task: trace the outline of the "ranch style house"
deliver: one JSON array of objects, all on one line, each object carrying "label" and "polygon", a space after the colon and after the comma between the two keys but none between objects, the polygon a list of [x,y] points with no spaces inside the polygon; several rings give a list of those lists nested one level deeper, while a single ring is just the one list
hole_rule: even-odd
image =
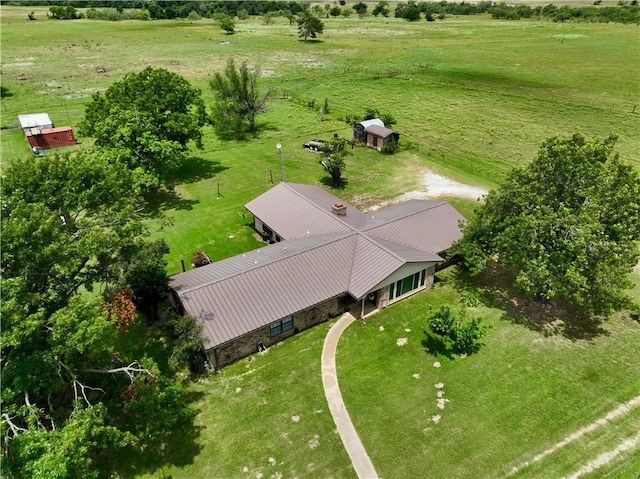
[{"label": "ranch style house", "polygon": [[269,244],[253,251],[171,276],[171,302],[182,312],[193,315],[201,325],[205,351],[210,363],[217,369],[283,340],[287,337],[348,311],[361,318],[432,285],[436,269],[446,263],[443,255],[462,235],[459,225],[464,219],[452,206],[442,201],[410,200],[368,213],[363,213],[316,186],[282,182],[247,204],[246,209],[253,215],[254,228]]}]

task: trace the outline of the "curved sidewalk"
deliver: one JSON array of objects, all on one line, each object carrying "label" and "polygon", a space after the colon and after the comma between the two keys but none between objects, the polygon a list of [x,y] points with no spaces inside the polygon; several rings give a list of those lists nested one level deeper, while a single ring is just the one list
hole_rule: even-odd
[{"label": "curved sidewalk", "polygon": [[322,380],[329,408],[344,446],[350,457],[355,470],[359,479],[378,479],[377,474],[356,431],[345,407],[339,388],[336,371],[335,354],[338,342],[342,333],[355,319],[351,314],[345,313],[330,329],[325,339],[322,354]]}]

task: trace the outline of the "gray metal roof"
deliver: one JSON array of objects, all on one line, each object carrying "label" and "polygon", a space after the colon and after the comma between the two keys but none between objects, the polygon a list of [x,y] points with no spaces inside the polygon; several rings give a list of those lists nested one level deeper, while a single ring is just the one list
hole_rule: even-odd
[{"label": "gray metal roof", "polygon": [[377,118],[374,119],[366,120],[358,123],[361,125],[366,129],[369,127],[374,126],[385,127],[385,126],[381,119]]},{"label": "gray metal roof", "polygon": [[[352,232],[349,236],[325,237],[326,242],[261,265],[251,265],[247,271],[182,289],[176,288],[177,284],[193,284],[189,276],[195,273],[200,275],[199,269],[208,269],[207,274],[218,268],[218,262],[174,276],[171,280],[171,286],[176,289],[186,311],[195,316],[203,325],[202,335],[207,349],[216,346],[343,293],[348,289],[351,263],[358,236]],[[260,250],[264,253],[268,250],[281,249],[284,243],[277,243]],[[232,263],[240,258],[235,257],[228,260]]]},{"label": "gray metal roof", "polygon": [[51,119],[47,113],[39,113],[35,114],[29,114],[17,115],[22,128],[49,127],[52,125]]},{"label": "gray metal roof", "polygon": [[387,138],[393,134],[397,134],[398,132],[388,128],[381,126],[373,125],[365,128],[366,132],[382,138]]},{"label": "gray metal roof", "polygon": [[370,290],[407,263],[444,261],[435,253],[447,249],[461,234],[457,223],[463,217],[447,203],[413,200],[365,215],[347,204],[347,216],[338,216],[331,212],[331,206],[340,200],[317,187],[282,182],[248,204],[247,209],[260,218],[285,240],[253,251],[173,276],[169,284],[178,294],[186,311],[195,316],[203,325],[203,335],[207,350],[341,294],[348,293],[356,299],[364,297]]}]

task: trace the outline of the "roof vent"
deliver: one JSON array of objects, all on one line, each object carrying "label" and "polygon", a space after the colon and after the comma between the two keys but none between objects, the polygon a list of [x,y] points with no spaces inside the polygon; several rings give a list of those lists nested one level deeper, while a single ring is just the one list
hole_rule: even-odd
[{"label": "roof vent", "polygon": [[346,207],[342,202],[338,202],[334,204],[332,208],[332,212],[337,215],[339,215],[346,216],[347,212],[346,211]]}]

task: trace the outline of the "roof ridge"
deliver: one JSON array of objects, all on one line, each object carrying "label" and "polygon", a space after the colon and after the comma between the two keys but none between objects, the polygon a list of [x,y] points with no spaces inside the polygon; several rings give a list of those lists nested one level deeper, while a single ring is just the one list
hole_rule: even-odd
[{"label": "roof ridge", "polygon": [[[293,258],[301,254],[306,253],[312,250],[326,246],[340,240],[345,239],[357,233],[358,232],[343,233],[345,232],[326,235],[318,235],[313,237],[318,238],[322,238],[323,236],[331,239],[321,244],[306,248],[285,257],[270,259],[272,260],[259,263],[255,262],[256,266],[247,268],[214,280],[210,280],[206,282],[180,291],[180,294],[185,294],[193,292],[221,281],[225,281],[229,279],[267,266],[273,263],[286,259]],[[227,259],[231,259],[239,256],[259,252],[261,248],[256,249]],[[273,245],[284,245],[285,249],[287,241],[296,241],[296,239],[292,240],[285,240]],[[210,263],[210,265],[214,265],[216,263]],[[272,246],[271,244],[266,247]]]},{"label": "roof ridge", "polygon": [[376,239],[371,238],[365,233],[361,231],[357,232],[358,237],[356,243],[354,247],[354,251],[350,270],[348,290],[351,295],[351,284],[353,279],[354,267],[356,260],[357,255],[356,255],[358,244],[358,240],[361,238],[367,241],[374,246],[382,250],[397,260],[404,264],[408,262],[397,254],[375,240]]},{"label": "roof ridge", "polygon": [[[334,219],[337,220],[345,226],[354,232],[359,232],[361,228],[356,228],[340,218],[340,216],[326,210],[315,202],[306,196],[296,190],[290,186],[292,183],[282,182],[289,190],[312,205],[317,209]],[[362,212],[356,208],[351,205],[348,205],[362,215],[360,226],[363,222],[362,220],[366,215]],[[343,200],[334,196],[339,203],[344,201]],[[309,185],[299,184],[305,186],[315,186],[313,185]],[[322,191],[326,191],[321,188],[320,189]]]},{"label": "roof ridge", "polygon": [[[387,225],[410,217],[441,206],[448,204],[446,201],[439,201],[427,200],[435,204],[430,205],[427,207],[407,214],[399,217],[395,217],[381,223],[373,225],[362,230],[364,232],[368,232],[379,227]],[[391,208],[397,205],[403,204],[402,203],[397,203],[386,208]],[[410,201],[418,201],[423,202],[426,200],[407,200]],[[383,209],[378,211],[384,211]]]},{"label": "roof ridge", "polygon": [[[371,232],[366,232],[365,234],[373,236],[376,238],[393,243],[417,250],[423,252],[430,253],[438,255],[438,253],[433,251],[420,248],[410,244],[393,239],[386,238],[378,234]],[[374,241],[376,241],[375,238]]]}]

